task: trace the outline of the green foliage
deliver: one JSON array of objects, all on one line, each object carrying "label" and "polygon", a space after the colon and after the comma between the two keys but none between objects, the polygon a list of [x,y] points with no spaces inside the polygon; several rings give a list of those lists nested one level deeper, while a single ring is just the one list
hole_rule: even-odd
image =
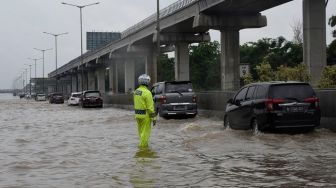
[{"label": "green foliage", "polygon": [[190,72],[191,72],[190,76],[194,86],[195,90],[210,90],[219,89],[221,84],[220,80],[220,57],[219,44],[216,40],[215,42],[200,43],[199,45],[195,46],[190,46]]},{"label": "green foliage", "polygon": [[336,26],[336,16],[334,15],[330,17],[329,20],[328,24],[332,27]]},{"label": "green foliage", "polygon": [[272,70],[276,70],[279,66],[283,65],[291,67],[294,67],[301,63],[303,59],[303,48],[301,43],[295,43],[287,40],[283,37],[279,37],[275,39],[265,38],[261,39],[256,42],[249,42],[241,46],[240,54],[241,52],[241,63],[246,64],[250,64],[252,77],[255,79],[259,79],[258,77],[257,66],[263,63],[267,63],[271,66]]},{"label": "green foliage", "polygon": [[327,59],[328,65],[330,65],[335,64],[336,58],[336,40],[335,40],[328,46],[327,51]]},{"label": "green foliage", "polygon": [[173,81],[175,79],[174,76],[174,59],[172,58],[168,58],[168,55],[164,54],[161,54],[160,62],[159,62],[157,66],[158,66],[158,81]]},{"label": "green foliage", "polygon": [[323,71],[322,73],[322,77],[319,83],[318,87],[321,88],[336,88],[336,66],[326,66]]},{"label": "green foliage", "polygon": [[261,64],[256,66],[256,71],[258,75],[258,81],[262,81],[262,82],[266,81],[270,81],[274,80],[274,73],[269,63],[263,62],[265,63],[261,63]]},{"label": "green foliage", "polygon": [[242,78],[241,76],[241,81],[242,83],[240,84],[245,85],[246,85],[254,82],[253,78],[251,74],[248,74],[244,75]]},{"label": "green foliage", "polygon": [[302,63],[302,64],[299,65],[295,67],[280,66],[275,73],[275,80],[284,81],[299,81],[308,82],[310,79],[309,73],[306,65]]}]

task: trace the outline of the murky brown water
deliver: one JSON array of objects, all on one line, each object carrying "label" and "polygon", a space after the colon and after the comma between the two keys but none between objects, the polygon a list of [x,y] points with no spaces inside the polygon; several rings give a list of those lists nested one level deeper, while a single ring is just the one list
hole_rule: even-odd
[{"label": "murky brown water", "polygon": [[286,134],[263,134],[255,135],[248,131],[222,130],[222,121],[215,119],[208,119],[200,117],[184,120],[167,120],[159,119],[158,126],[153,129],[150,151],[140,151],[137,147],[138,140],[132,112],[113,108],[95,109],[84,109],[62,105],[51,105],[45,102],[39,102],[14,99],[0,94],[0,187],[66,188],[79,187],[97,187],[101,188],[114,187],[336,187],[336,134],[327,130],[319,129],[311,133],[290,135]]}]

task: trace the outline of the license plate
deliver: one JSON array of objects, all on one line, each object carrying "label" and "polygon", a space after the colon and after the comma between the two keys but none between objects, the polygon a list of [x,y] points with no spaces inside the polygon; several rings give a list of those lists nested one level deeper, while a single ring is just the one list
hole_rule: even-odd
[{"label": "license plate", "polygon": [[174,106],[174,110],[186,110],[186,106]]},{"label": "license plate", "polygon": [[292,107],[287,107],[287,111],[290,112],[304,112],[305,110],[306,109],[302,106],[296,106]]}]

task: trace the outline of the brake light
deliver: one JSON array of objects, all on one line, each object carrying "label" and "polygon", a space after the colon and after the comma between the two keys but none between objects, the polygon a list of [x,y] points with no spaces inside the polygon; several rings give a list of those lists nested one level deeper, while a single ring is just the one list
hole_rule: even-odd
[{"label": "brake light", "polygon": [[283,99],[267,99],[265,102],[266,107],[268,111],[273,111],[274,109],[274,104],[277,104],[285,102],[285,100]]},{"label": "brake light", "polygon": [[161,96],[160,99],[161,104],[163,104],[167,103],[167,100],[166,96]]},{"label": "brake light", "polygon": [[198,96],[194,95],[192,101],[196,103],[197,101],[197,97]]},{"label": "brake light", "polygon": [[304,99],[304,101],[312,104],[315,104],[315,107],[318,108],[319,108],[319,99],[316,97],[310,97],[312,98],[308,98]]}]

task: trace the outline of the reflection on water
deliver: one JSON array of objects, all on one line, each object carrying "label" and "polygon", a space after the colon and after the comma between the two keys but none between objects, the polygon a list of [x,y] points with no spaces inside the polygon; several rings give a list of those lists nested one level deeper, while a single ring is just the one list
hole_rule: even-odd
[{"label": "reflection on water", "polygon": [[46,102],[39,102],[16,99],[2,99],[0,101],[0,187],[32,187],[36,188],[55,187],[228,187],[336,187],[336,134],[327,130],[319,129],[313,132],[304,134],[285,134],[263,133],[256,135],[249,131],[223,130],[221,120],[204,118],[169,120],[158,119],[157,127],[153,127],[150,148],[146,149],[139,149],[136,125],[132,111],[111,108],[97,109],[82,109],[78,107],[70,107],[66,105],[51,105]]},{"label": "reflection on water", "polygon": [[151,188],[158,187],[158,186],[155,182],[155,177],[152,175],[159,173],[160,169],[160,167],[157,159],[159,158],[156,152],[149,148],[139,148],[134,157],[136,161],[130,173],[130,180],[129,180],[133,187],[146,187]]}]

